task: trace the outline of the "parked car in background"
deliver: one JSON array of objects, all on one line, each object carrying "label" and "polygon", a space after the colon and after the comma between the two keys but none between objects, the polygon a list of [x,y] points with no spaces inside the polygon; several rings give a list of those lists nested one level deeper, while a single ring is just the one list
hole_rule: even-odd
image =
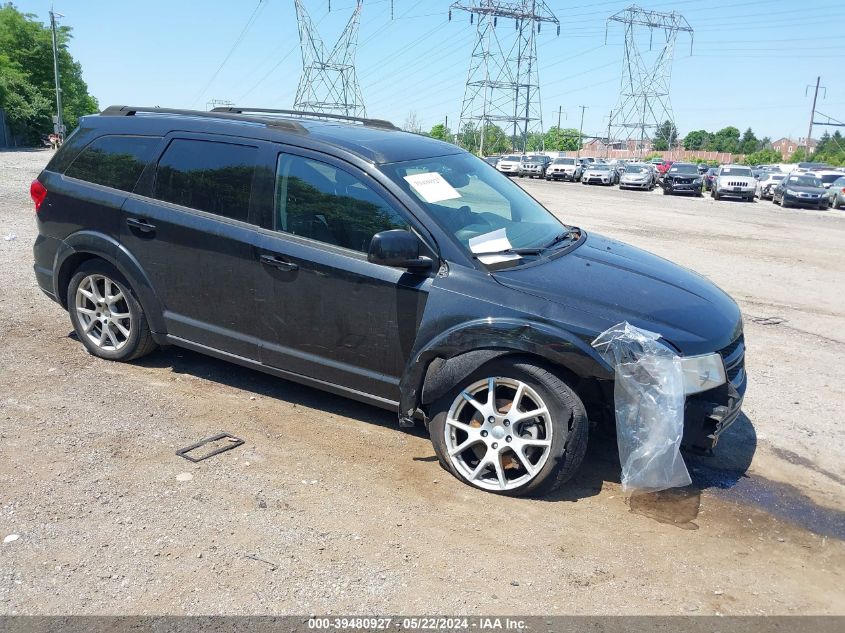
[{"label": "parked car in background", "polygon": [[758,181],[756,187],[756,196],[762,200],[772,198],[774,187],[787,176],[785,174],[778,172],[764,172]]},{"label": "parked car in background", "polygon": [[497,167],[496,166],[499,161],[501,157],[499,156],[488,156],[483,158],[483,160],[493,167]]},{"label": "parked car in background", "polygon": [[829,204],[835,209],[839,209],[845,207],[845,176],[842,176],[831,184],[828,190],[828,196]]},{"label": "parked car in background", "polygon": [[664,195],[683,193],[702,196],[702,176],[699,174],[697,165],[692,163],[685,163],[675,162],[665,174],[662,180],[662,186]]},{"label": "parked car in background", "polygon": [[699,174],[703,175],[707,172],[709,168],[708,164],[704,163],[699,163],[697,166]]},{"label": "parked car in background", "polygon": [[837,171],[833,170],[821,170],[815,171],[815,169],[812,173],[821,180],[822,184],[825,188],[829,188],[836,180],[842,176],[842,172]]},{"label": "parked car in background", "polygon": [[664,160],[658,164],[656,168],[658,173],[661,177],[667,173],[672,165],[674,161]]},{"label": "parked car in background", "polygon": [[639,163],[628,163],[620,177],[619,186],[620,189],[640,189],[651,190],[655,187],[656,179],[656,173],[652,165]]},{"label": "parked car in background", "polygon": [[711,194],[714,200],[718,200],[722,197],[737,197],[747,201],[754,201],[756,193],[757,182],[752,173],[751,168],[740,165],[724,165],[719,168],[711,187]]},{"label": "parked car in background", "polygon": [[583,172],[583,168],[580,162],[575,158],[562,157],[553,160],[546,171],[546,180],[569,180],[574,182],[580,180]]},{"label": "parked car in background", "polygon": [[811,172],[800,172],[791,174],[780,182],[774,189],[773,202],[785,208],[796,206],[801,207],[811,207],[821,209],[827,209],[829,205],[828,191],[817,176]]},{"label": "parked car in background", "polygon": [[610,186],[616,184],[619,180],[619,174],[609,165],[602,163],[597,163],[586,168],[582,176],[582,184],[600,184]]},{"label": "parked car in background", "polygon": [[544,155],[530,155],[523,157],[520,166],[519,177],[527,176],[530,178],[544,178],[546,173],[547,165],[550,160],[550,158]]},{"label": "parked car in background", "polygon": [[710,191],[718,170],[719,169],[715,167],[710,167],[707,171],[703,176],[703,187],[705,191]]},{"label": "parked car in background", "polygon": [[514,176],[519,175],[522,159],[522,157],[518,155],[505,155],[500,158],[496,165],[496,169],[502,173],[509,176]]},{"label": "parked car in background", "polygon": [[[742,314],[734,301],[706,278],[632,246],[565,224],[519,187],[455,145],[400,130],[386,121],[282,111],[253,112],[236,108],[207,112],[113,106],[97,116],[87,116],[30,186],[38,234],[33,247],[35,279],[46,295],[66,309],[80,345],[98,359],[128,362],[153,352],[159,344],[179,346],[394,411],[401,426],[423,425],[444,468],[471,487],[508,495],[543,495],[574,476],[586,453],[591,421],[614,424],[614,368],[590,343],[612,324],[629,322],[655,333],[674,354],[684,378],[677,384],[684,445],[708,450],[740,415],[746,384]],[[119,416],[122,395],[92,381],[91,388]],[[293,459],[304,458],[293,435],[283,440]],[[361,459],[378,460],[382,447],[373,444]],[[43,311],[44,327],[58,328],[53,311]],[[69,354],[67,341],[43,340]],[[371,476],[388,480],[396,474],[374,470]]]}]

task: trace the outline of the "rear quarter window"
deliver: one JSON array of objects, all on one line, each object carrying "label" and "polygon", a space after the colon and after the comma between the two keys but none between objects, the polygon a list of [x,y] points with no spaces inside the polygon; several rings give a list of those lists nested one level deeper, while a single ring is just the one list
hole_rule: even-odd
[{"label": "rear quarter window", "polygon": [[257,147],[212,141],[177,139],[172,141],[160,160],[157,168],[154,198],[237,220],[247,221],[253,176],[258,152]]},{"label": "rear quarter window", "polygon": [[131,192],[144,169],[149,164],[160,141],[160,137],[107,135],[97,138],[84,148],[65,171],[66,176],[92,183]]}]

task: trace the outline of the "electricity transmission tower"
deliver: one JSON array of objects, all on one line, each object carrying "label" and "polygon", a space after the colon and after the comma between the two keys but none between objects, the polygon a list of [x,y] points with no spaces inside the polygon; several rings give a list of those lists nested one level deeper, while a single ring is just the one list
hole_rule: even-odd
[{"label": "electricity transmission tower", "polygon": [[[670,139],[677,135],[669,94],[674,50],[678,32],[690,33],[692,51],[693,29],[682,15],[676,12],[667,13],[647,10],[633,5],[607,18],[606,31],[612,21],[621,23],[625,30],[625,50],[623,58],[623,71],[619,99],[613,111],[613,123],[611,132],[616,140],[626,142],[633,139],[637,140],[637,152],[644,151],[646,142],[653,140],[655,131],[666,121],[670,122]],[[646,28],[649,44],[647,52],[642,50],[637,35],[643,42]],[[654,32],[663,35],[659,50],[654,49]]]},{"label": "electricity transmission tower", "polygon": [[[543,131],[536,40],[544,22],[553,23],[560,33],[559,21],[543,0],[502,1],[498,0],[459,0],[450,6],[449,19],[453,10],[467,11],[470,15],[470,23],[476,22],[476,38],[472,53],[459,124],[464,146],[482,154],[491,146],[502,145],[505,137],[510,135],[510,146],[513,151],[525,151],[529,134]],[[499,25],[501,19],[512,19],[515,28],[509,29],[510,23]]]},{"label": "electricity transmission tower", "polygon": [[301,47],[303,69],[294,102],[294,109],[305,111],[323,112],[350,116],[365,117],[366,113],[355,69],[355,53],[357,45],[358,30],[363,1],[357,0],[353,13],[340,37],[331,49],[327,50],[301,0],[295,0]]}]

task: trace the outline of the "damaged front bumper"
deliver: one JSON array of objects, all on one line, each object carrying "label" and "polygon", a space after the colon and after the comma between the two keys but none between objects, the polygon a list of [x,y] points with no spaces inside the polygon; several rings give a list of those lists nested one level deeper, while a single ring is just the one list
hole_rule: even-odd
[{"label": "damaged front bumper", "polygon": [[741,408],[747,385],[747,377],[744,364],[744,356],[745,352],[744,337],[740,336],[737,340],[718,352],[723,358],[727,379],[726,383],[714,389],[687,397],[684,412],[684,431],[682,446],[693,450],[708,451],[715,447],[721,434],[737,420],[741,413]]}]

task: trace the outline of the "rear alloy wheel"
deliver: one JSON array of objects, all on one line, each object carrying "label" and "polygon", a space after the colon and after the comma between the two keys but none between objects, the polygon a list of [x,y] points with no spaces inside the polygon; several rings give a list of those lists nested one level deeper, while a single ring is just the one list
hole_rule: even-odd
[{"label": "rear alloy wheel", "polygon": [[490,363],[476,372],[460,387],[455,389],[435,403],[429,428],[434,448],[442,464],[459,479],[479,489],[514,496],[544,493],[552,490],[571,477],[580,465],[587,446],[588,424],[585,409],[577,395],[554,374],[528,363],[503,360]]},{"label": "rear alloy wheel", "polygon": [[153,351],[157,346],[153,340],[143,310],[124,279],[114,267],[101,260],[90,260],[82,265],[74,275],[68,287],[67,304],[73,326],[79,339],[91,354],[108,360],[126,361],[141,357]]}]

